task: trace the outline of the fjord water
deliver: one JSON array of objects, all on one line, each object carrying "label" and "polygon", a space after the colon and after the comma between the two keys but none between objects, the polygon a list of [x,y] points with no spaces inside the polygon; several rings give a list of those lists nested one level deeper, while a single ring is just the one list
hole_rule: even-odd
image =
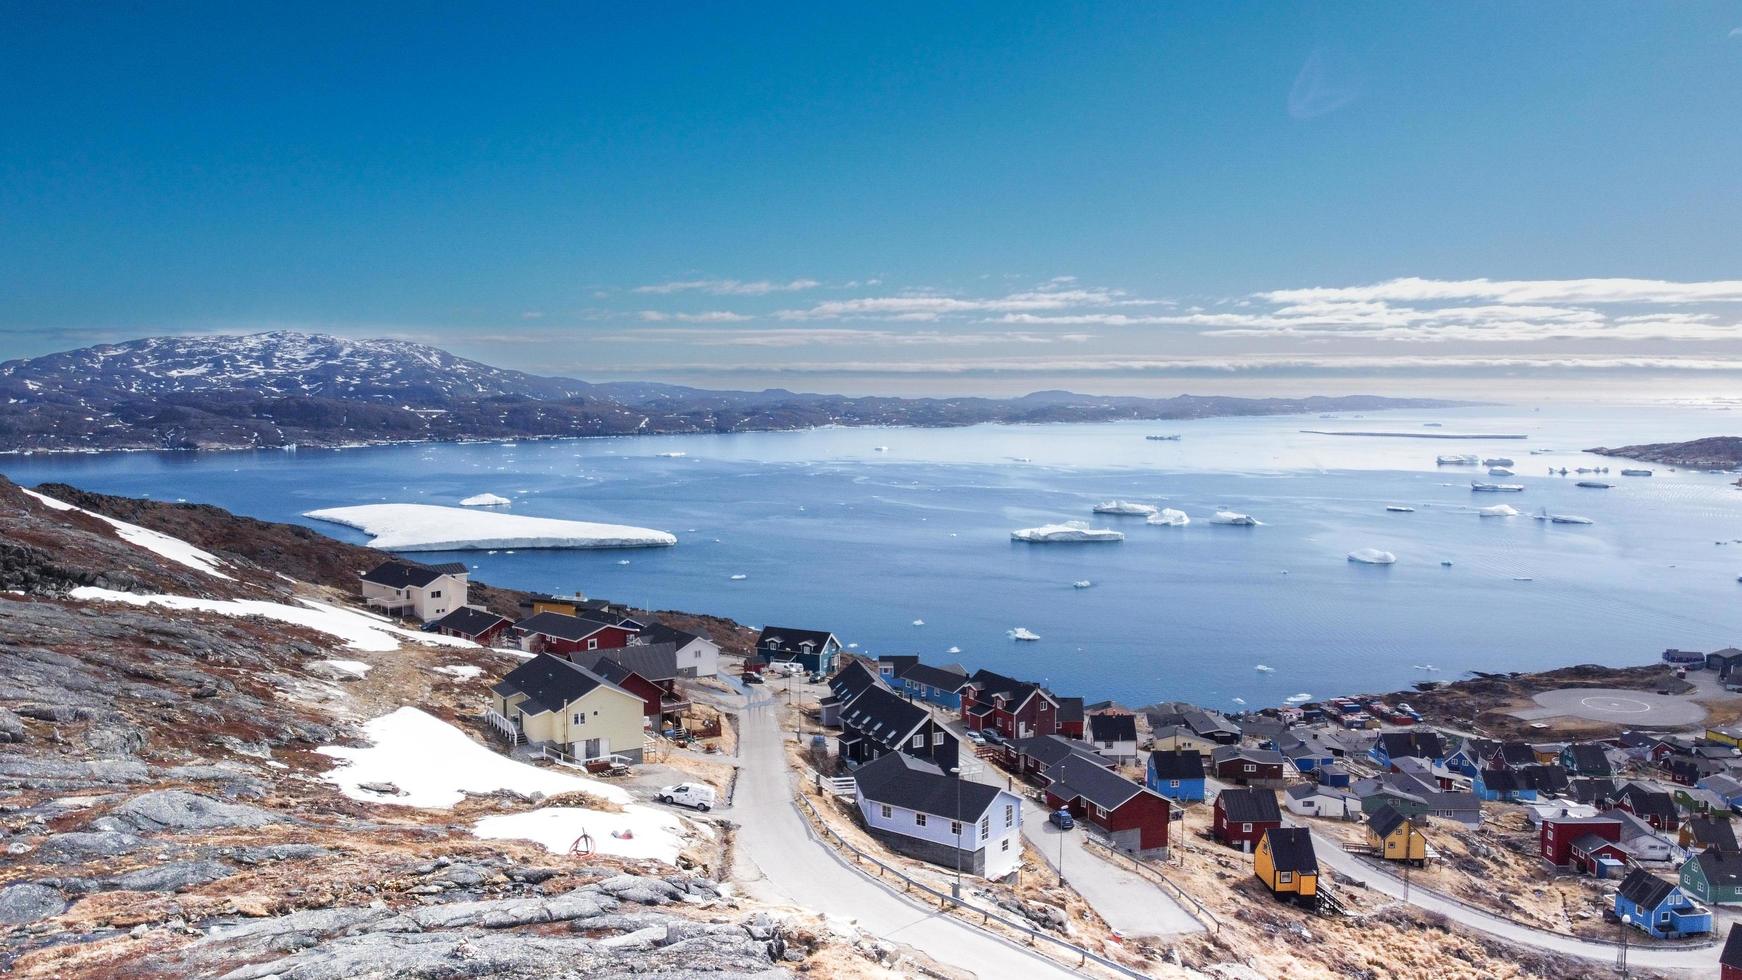
[{"label": "fjord water", "polygon": [[[1625,461],[1586,455],[1578,447],[1678,440],[1736,432],[1736,414],[1699,406],[1590,408],[1549,405],[1349,416],[931,429],[827,429],[796,432],[262,452],[0,457],[0,470],[24,485],[61,480],[93,491],[205,502],[259,518],[306,523],[343,540],[365,541],[360,533],[299,517],[312,508],[387,501],[452,504],[483,491],[513,498],[512,513],[642,525],[676,532],[680,546],[657,550],[420,553],[422,561],[465,560],[480,578],[509,587],[594,594],[646,606],[723,614],[746,623],[828,628],[864,648],[1044,679],[1061,692],[1140,703],[1175,697],[1227,708],[1275,704],[1298,692],[1318,696],[1402,688],[1418,680],[1581,663],[1640,664],[1672,646],[1701,650],[1742,643],[1742,493],[1734,476],[1654,468],[1653,478],[1620,477]],[[1073,518],[1126,531],[1123,544],[1024,544],[1010,541],[1010,530]],[[1436,466],[1437,454],[1511,456],[1523,494],[1472,494],[1485,468]],[[1147,526],[1142,519],[1090,515],[1095,502],[1116,497],[1182,509],[1193,517],[1189,528]],[[1304,434],[1299,429],[1526,433],[1526,441],[1361,438]],[[1610,491],[1575,488],[1577,466],[1609,466]],[[1254,515],[1262,527],[1213,526],[1207,519],[1222,507]],[[1353,564],[1346,553],[1366,546],[1396,553],[1396,565]],[[1591,526],[1549,524],[1529,517],[1540,508],[1592,518]],[[1519,518],[1478,518],[1474,509],[1501,502],[1520,509]],[[1040,642],[1012,642],[1006,633],[1020,625],[1042,636]],[[1159,433],[1181,433],[1180,442],[1144,440]]]}]

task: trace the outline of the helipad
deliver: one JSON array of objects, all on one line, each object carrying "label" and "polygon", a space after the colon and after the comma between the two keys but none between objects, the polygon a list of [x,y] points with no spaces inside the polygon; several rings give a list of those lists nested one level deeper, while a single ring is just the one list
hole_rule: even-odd
[{"label": "helipad", "polygon": [[1630,726],[1665,728],[1694,725],[1706,717],[1705,709],[1685,696],[1658,694],[1646,691],[1586,688],[1567,688],[1537,694],[1533,697],[1539,707],[1512,712],[1516,717],[1532,721],[1560,717],[1573,717]]}]

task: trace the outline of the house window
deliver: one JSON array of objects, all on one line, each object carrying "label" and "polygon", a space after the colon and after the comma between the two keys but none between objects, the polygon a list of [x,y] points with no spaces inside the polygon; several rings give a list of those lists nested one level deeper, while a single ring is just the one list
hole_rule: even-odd
[{"label": "house window", "polygon": [[439,590],[429,592],[429,599],[436,599],[441,597],[443,593]]},{"label": "house window", "polygon": [[915,735],[912,740],[912,747],[916,749],[922,749],[925,745],[925,738],[923,733]]},{"label": "house window", "polygon": [[1176,788],[1180,787],[1182,781],[1175,779],[1169,781],[1170,788]]},{"label": "house window", "polygon": [[1015,810],[1014,806],[1007,805],[1005,809],[1005,825],[1007,829],[1014,825],[1014,814]]},{"label": "house window", "polygon": [[1242,833],[1248,833],[1252,832],[1253,826],[1251,823],[1242,823]]},{"label": "house window", "polygon": [[915,813],[915,820],[916,826],[926,826],[927,820],[926,814],[922,813]]},{"label": "house window", "polygon": [[892,809],[888,804],[880,805],[881,815],[884,819],[888,819],[892,818]]},{"label": "house window", "polygon": [[1099,818],[1105,818],[1107,815],[1107,811],[1101,805],[1094,805],[1094,814]]},{"label": "house window", "polygon": [[1010,846],[1010,842],[1009,838],[1005,838],[1001,843],[1001,851],[1008,852]]},{"label": "house window", "polygon": [[1257,766],[1251,763],[1243,764],[1243,771],[1249,773],[1253,773],[1257,771]]},{"label": "house window", "polygon": [[962,825],[960,821],[952,820],[950,824],[950,831],[952,835],[959,838],[962,832]]},{"label": "house window", "polygon": [[944,744],[945,734],[940,731],[935,733],[934,731],[932,743],[935,746],[940,746]]},{"label": "house window", "polygon": [[572,724],[577,725],[584,724],[586,717],[584,712],[575,712],[572,717]]},{"label": "house window", "polygon": [[1288,871],[1283,871],[1278,873],[1278,880],[1279,884],[1287,884],[1292,882],[1293,878],[1293,873]]},{"label": "house window", "polygon": [[598,649],[599,640],[595,638],[592,638],[587,640],[587,649],[590,651]]},{"label": "house window", "polygon": [[990,817],[983,817],[979,823],[980,835],[982,839],[987,839],[990,835]]}]

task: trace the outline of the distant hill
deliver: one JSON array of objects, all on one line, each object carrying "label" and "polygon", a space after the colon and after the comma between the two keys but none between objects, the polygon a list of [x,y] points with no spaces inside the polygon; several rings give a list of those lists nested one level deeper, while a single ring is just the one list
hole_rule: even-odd
[{"label": "distant hill", "polygon": [[786,391],[720,391],[646,382],[591,383],[497,368],[425,345],[393,340],[355,340],[290,332],[150,338],[114,345],[103,345],[0,364],[0,451],[81,451],[131,449],[221,449],[348,445],[392,442],[783,430],[829,425],[959,426],[987,422],[1076,422],[1446,407],[1455,402],[1361,396],[1260,399],[1185,395],[1165,399],[1099,396],[1049,390],[1014,399],[854,397]]},{"label": "distant hill", "polygon": [[1733,469],[1742,466],[1742,437],[1720,436],[1675,443],[1646,444],[1614,448],[1595,448],[1586,450],[1591,453],[1695,469]]}]

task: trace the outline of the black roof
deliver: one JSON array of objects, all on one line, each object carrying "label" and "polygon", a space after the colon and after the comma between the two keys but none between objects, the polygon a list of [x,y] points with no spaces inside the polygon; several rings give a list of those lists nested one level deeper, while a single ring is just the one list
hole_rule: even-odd
[{"label": "black roof", "polygon": [[679,649],[698,639],[707,639],[698,634],[682,630],[660,623],[652,623],[645,626],[639,633],[639,637],[653,643],[670,643]]},{"label": "black roof", "polygon": [[1225,745],[1212,750],[1212,765],[1219,767],[1226,762],[1242,760],[1262,765],[1282,767],[1283,759],[1279,752],[1233,745]]},{"label": "black roof", "polygon": [[1484,786],[1490,791],[1498,793],[1505,792],[1515,792],[1526,787],[1526,781],[1521,774],[1505,769],[1483,769],[1478,773]]},{"label": "black roof", "polygon": [[1303,828],[1289,828],[1274,827],[1265,829],[1265,839],[1270,847],[1273,865],[1277,871],[1289,871],[1299,874],[1318,874],[1318,867],[1310,830]]},{"label": "black roof", "polygon": [[470,607],[461,607],[434,621],[432,628],[440,630],[451,630],[466,636],[476,636],[511,621],[499,615]]},{"label": "black roof", "polygon": [[1742,968],[1742,931],[1733,925],[1727,937],[1719,962],[1723,966]]},{"label": "black roof", "polygon": [[1091,741],[1099,742],[1108,741],[1135,741],[1137,736],[1135,716],[1118,714],[1090,715],[1087,721]]},{"label": "black roof", "polygon": [[1677,808],[1672,796],[1667,792],[1651,790],[1636,783],[1629,783],[1622,792],[1629,804],[1629,808],[1637,815],[1642,817],[1655,816],[1674,818],[1677,814]]},{"label": "black roof", "polygon": [[536,633],[567,640],[582,640],[601,629],[613,627],[617,624],[581,618],[553,612],[542,612],[515,623],[515,628],[528,633]]},{"label": "black roof", "polygon": [[1641,868],[1636,868],[1623,880],[1618,889],[1619,894],[1638,905],[1647,909],[1654,909],[1666,899],[1676,887],[1675,883],[1662,879]]},{"label": "black roof", "polygon": [[761,631],[756,646],[758,651],[765,654],[772,653],[795,655],[805,652],[801,647],[808,642],[812,652],[820,652],[833,636],[831,632],[782,627],[767,626]]},{"label": "black roof", "polygon": [[1595,743],[1573,743],[1567,747],[1567,751],[1575,768],[1581,772],[1606,774],[1613,770],[1606,752],[1602,746]]},{"label": "black roof", "polygon": [[523,693],[528,697],[520,710],[527,710],[526,704],[536,709],[527,712],[533,715],[545,711],[560,711],[564,706],[601,686],[623,690],[599,675],[567,660],[546,654],[541,654],[513,670],[491,690],[504,697]]},{"label": "black roof", "polygon": [[443,575],[468,575],[468,568],[462,563],[447,563],[439,565],[425,565],[400,559],[391,559],[376,566],[363,574],[362,580],[392,588],[424,587]]},{"label": "black roof", "polygon": [[1369,824],[1372,830],[1382,839],[1388,837],[1400,827],[1404,825],[1408,819],[1405,815],[1390,804],[1386,803],[1381,805],[1370,815]]},{"label": "black roof", "polygon": [[1109,811],[1113,810],[1146,791],[1144,787],[1104,767],[1067,759],[1049,768],[1045,774],[1049,784],[1048,791],[1065,799],[1082,798]]},{"label": "black roof", "polygon": [[1239,729],[1221,715],[1194,708],[1180,713],[1184,725],[1200,735],[1208,735],[1212,733],[1239,734]]},{"label": "black roof", "polygon": [[929,712],[884,687],[871,685],[841,709],[842,727],[864,737],[888,750],[898,749],[907,738],[930,718]]},{"label": "black roof", "polygon": [[1281,814],[1274,790],[1250,788],[1230,788],[1222,791],[1217,797],[1217,805],[1222,808],[1228,821],[1238,823],[1281,822]]},{"label": "black roof", "polygon": [[1011,741],[1011,748],[1019,755],[1034,759],[1044,768],[1049,768],[1064,759],[1075,757],[1103,766],[1111,765],[1110,761],[1095,754],[1095,747],[1086,743],[1056,735],[1039,735]]},{"label": "black roof", "polygon": [[1731,823],[1726,819],[1706,817],[1694,817],[1687,823],[1693,840],[1703,845],[1720,848],[1733,853],[1741,852]]},{"label": "black roof", "polygon": [[843,704],[848,703],[866,688],[877,686],[883,686],[884,682],[876,670],[869,666],[862,660],[854,659],[849,662],[828,679],[827,684],[831,691]]},{"label": "black roof", "polygon": [[937,765],[900,753],[889,753],[859,767],[853,774],[859,796],[871,802],[896,806],[969,824],[979,820],[1001,793],[997,787],[946,775]]},{"label": "black roof", "polygon": [[1058,721],[1062,723],[1067,722],[1079,722],[1084,720],[1086,711],[1083,697],[1060,697],[1056,699],[1059,704]]},{"label": "black roof", "polygon": [[677,675],[676,645],[665,643],[638,643],[619,648],[615,648],[598,651],[609,658],[618,661],[644,678],[653,681],[665,681],[675,679]]},{"label": "black roof", "polygon": [[1532,765],[1536,763],[1535,751],[1528,743],[1516,741],[1502,742],[1497,751],[1503,763],[1510,766]]},{"label": "black roof", "polygon": [[1378,739],[1385,754],[1390,758],[1409,757],[1440,758],[1444,755],[1443,744],[1438,733],[1430,730],[1411,730],[1407,731],[1383,733]]},{"label": "black roof", "polygon": [[1617,789],[1613,779],[1590,777],[1570,779],[1567,793],[1580,803],[1591,804],[1600,800],[1613,799],[1617,794]]},{"label": "black roof", "polygon": [[910,681],[938,689],[953,692],[959,689],[966,676],[961,670],[935,666],[922,663],[915,663],[897,671],[896,677],[904,681]]},{"label": "black roof", "polygon": [[1026,702],[1036,691],[1052,698],[1039,684],[1019,680],[982,669],[967,678],[962,686],[973,686],[986,695],[996,695],[1006,697],[1014,706],[1019,706]]},{"label": "black roof", "polygon": [[1696,858],[1708,882],[1713,886],[1736,887],[1742,884],[1742,855],[1732,850],[1725,850],[1721,848],[1713,848],[1700,853]]},{"label": "black roof", "polygon": [[1155,778],[1163,780],[1192,780],[1203,779],[1205,775],[1201,754],[1193,750],[1181,750],[1177,751],[1160,751],[1152,752],[1149,757],[1149,771]]},{"label": "black roof", "polygon": [[1562,795],[1569,791],[1570,781],[1567,772],[1558,765],[1534,764],[1519,770],[1525,784],[1542,792]]}]

